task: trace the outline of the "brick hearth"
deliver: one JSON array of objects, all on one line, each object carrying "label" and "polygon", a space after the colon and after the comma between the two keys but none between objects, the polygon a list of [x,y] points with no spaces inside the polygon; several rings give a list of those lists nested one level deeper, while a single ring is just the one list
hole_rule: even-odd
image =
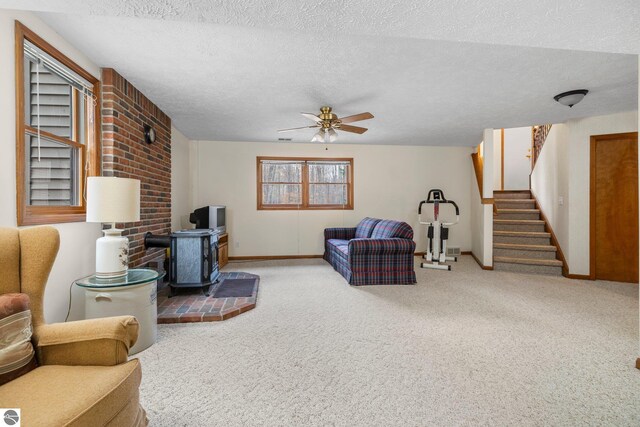
[{"label": "brick hearth", "polygon": [[[259,276],[247,273],[234,272],[232,273],[221,273],[220,282],[212,287],[210,291],[211,298],[203,294],[198,288],[184,289],[178,289],[178,294],[169,299],[169,286],[163,288],[158,294],[158,324],[219,321],[226,320],[256,307],[257,294],[259,285]],[[214,298],[215,291],[226,278],[233,279],[243,279],[256,278],[257,280],[251,297],[227,298]]]}]

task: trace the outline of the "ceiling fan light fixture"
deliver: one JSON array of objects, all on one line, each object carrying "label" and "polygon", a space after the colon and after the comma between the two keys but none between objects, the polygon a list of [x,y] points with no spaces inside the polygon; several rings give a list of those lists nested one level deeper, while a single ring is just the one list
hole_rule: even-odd
[{"label": "ceiling fan light fixture", "polygon": [[586,95],[589,91],[585,89],[580,89],[561,93],[555,96],[554,95],[554,100],[563,105],[567,106],[571,108],[576,104],[580,102]]},{"label": "ceiling fan light fixture", "polygon": [[329,128],[331,129],[328,129],[327,134],[330,143],[331,142],[335,142],[337,139],[337,133],[333,128]]},{"label": "ceiling fan light fixture", "polygon": [[311,140],[311,142],[324,142],[325,140],[325,134],[324,129],[320,129],[313,137]]},{"label": "ceiling fan light fixture", "polygon": [[324,105],[320,110],[320,114],[316,115],[309,113],[300,113],[307,118],[317,123],[315,125],[292,128],[278,130],[278,132],[286,132],[312,128],[320,128],[316,134],[312,137],[311,142],[316,142],[327,143],[337,141],[338,137],[336,130],[358,134],[362,134],[368,130],[367,128],[346,124],[364,120],[368,120],[374,118],[373,114],[366,112],[340,118],[336,114],[332,112],[332,108]]}]

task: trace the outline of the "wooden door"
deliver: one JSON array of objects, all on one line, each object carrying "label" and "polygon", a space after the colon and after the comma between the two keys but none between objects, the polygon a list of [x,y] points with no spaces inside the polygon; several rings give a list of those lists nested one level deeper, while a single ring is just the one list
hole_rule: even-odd
[{"label": "wooden door", "polygon": [[591,136],[591,183],[590,218],[591,226],[590,235],[591,278],[596,279],[637,283],[639,266],[638,232],[638,158],[637,133]]}]

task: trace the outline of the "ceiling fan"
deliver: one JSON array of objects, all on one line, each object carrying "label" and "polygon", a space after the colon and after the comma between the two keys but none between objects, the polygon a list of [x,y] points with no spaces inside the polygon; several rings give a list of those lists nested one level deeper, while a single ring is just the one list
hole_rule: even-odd
[{"label": "ceiling fan", "polygon": [[358,121],[370,119],[374,117],[371,113],[367,112],[340,118],[338,118],[336,114],[332,113],[332,108],[324,105],[320,110],[320,114],[316,115],[309,113],[300,113],[305,117],[317,123],[315,125],[302,127],[278,130],[278,132],[285,132],[303,129],[318,128],[318,132],[312,137],[311,142],[334,142],[337,138],[337,130],[360,134],[362,134],[369,129],[357,126],[350,125],[346,124]]}]

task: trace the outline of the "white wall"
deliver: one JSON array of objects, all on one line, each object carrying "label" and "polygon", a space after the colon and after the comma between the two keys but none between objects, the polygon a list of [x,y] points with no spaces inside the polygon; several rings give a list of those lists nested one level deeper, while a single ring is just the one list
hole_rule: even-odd
[{"label": "white wall", "polygon": [[172,231],[183,229],[188,221],[188,216],[192,209],[190,201],[191,192],[189,187],[190,175],[190,142],[179,130],[172,126],[171,143],[171,169],[172,173],[171,186],[171,225]]},{"label": "white wall", "polygon": [[554,124],[549,133],[531,176],[531,191],[537,199],[543,212],[548,219],[562,249],[568,264],[571,265],[569,249],[569,205],[571,201],[569,194],[569,145],[568,126],[564,124]]},{"label": "white wall", "polygon": [[[543,148],[532,175],[532,190],[540,202],[544,213],[548,218],[564,253],[571,274],[589,275],[589,224],[590,136],[595,135],[630,132],[635,132],[638,128],[637,111],[623,113],[572,120],[560,125],[553,125],[549,138]],[[564,200],[564,206],[558,204],[561,196]]]},{"label": "white wall", "polygon": [[471,198],[470,202],[471,216],[470,226],[471,228],[471,240],[472,246],[471,250],[473,254],[483,265],[488,267],[493,265],[493,248],[492,244],[493,232],[493,205],[489,204],[482,204],[473,165],[471,165],[472,174],[471,181]]},{"label": "white wall", "polygon": [[523,127],[519,128],[509,128],[504,130],[504,190],[525,190],[529,188],[529,175],[531,170],[530,159],[526,157],[531,147],[531,127]]},{"label": "white wall", "polygon": [[502,190],[502,132],[501,128],[493,131],[493,145],[494,149],[493,162],[493,184],[494,182],[493,190]]},{"label": "white wall", "polygon": [[[494,182],[494,174],[495,170],[494,165],[495,161],[494,150],[495,147],[494,140],[496,133],[493,129],[485,129],[483,132],[483,148],[484,152],[483,167],[483,198],[492,199],[494,195],[493,188],[490,183]],[[493,266],[493,205],[489,204],[483,204],[481,209],[483,255],[480,259],[485,267]]]},{"label": "white wall", "polygon": [[471,235],[471,251],[476,258],[481,261],[484,259],[484,241],[483,237],[484,215],[483,206],[481,202],[481,196],[477,184],[473,164],[471,164],[470,168],[472,172],[470,182],[471,186],[470,205],[470,209],[471,217],[470,221]]},{"label": "white wall", "polygon": [[482,198],[490,199],[493,198],[494,186],[484,184],[494,182],[495,165],[496,161],[495,150],[496,146],[495,141],[498,137],[498,147],[500,142],[500,132],[492,129],[485,129],[483,133],[483,141],[480,147],[480,152],[483,158],[483,190],[481,196],[478,186],[473,166],[471,163],[471,213],[472,253],[481,264],[486,267],[493,266],[493,204],[482,204]]},{"label": "white wall", "polygon": [[[403,220],[413,227],[418,252],[426,249],[426,230],[417,221],[418,203],[426,198],[428,190],[434,188],[442,189],[447,197],[457,202],[461,212],[460,223],[452,229],[449,242],[451,246],[458,246],[465,251],[471,249],[470,208],[471,149],[466,147],[373,146],[332,144],[325,151],[325,145],[306,144],[196,141],[192,147],[192,178],[194,193],[194,207],[212,204],[227,205],[227,228],[230,239],[230,256],[283,255],[318,255],[323,253],[323,230],[328,227],[355,226],[364,216]],[[282,211],[258,211],[256,207],[256,156],[354,157],[354,210]]]},{"label": "white wall", "polygon": [[[0,170],[0,227],[17,227],[16,214],[15,95],[14,22],[16,18],[93,75],[100,78],[99,68],[47,26],[32,13],[7,10],[0,10],[0,94]],[[61,241],[60,250],[49,279],[45,294],[44,311],[46,322],[64,321],[69,303],[69,289],[73,280],[93,273],[95,269],[95,241],[101,235],[100,224],[76,223],[53,225],[59,230]],[[80,292],[74,289],[74,307],[71,318],[81,317],[83,305]]]}]

